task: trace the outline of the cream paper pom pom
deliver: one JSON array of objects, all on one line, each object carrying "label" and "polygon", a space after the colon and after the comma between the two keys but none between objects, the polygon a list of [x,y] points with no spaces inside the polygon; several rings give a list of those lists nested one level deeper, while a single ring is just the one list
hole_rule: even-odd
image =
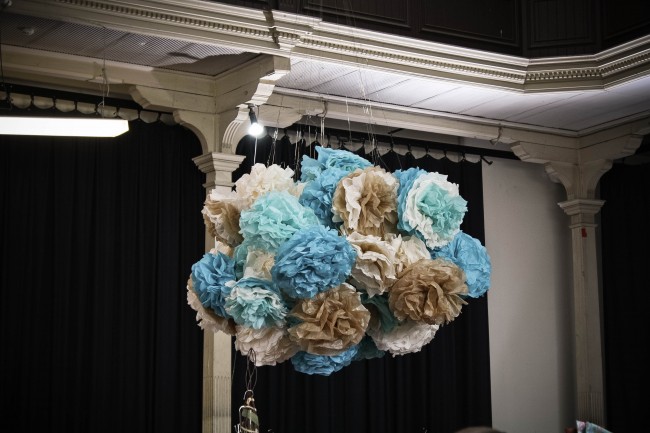
[{"label": "cream paper pom pom", "polygon": [[380,327],[369,327],[367,331],[374,341],[378,349],[386,351],[390,353],[394,356],[418,352],[433,339],[440,325],[432,325],[406,320],[398,325],[388,333],[383,333]]},{"label": "cream paper pom pom", "polygon": [[380,237],[368,235],[368,237],[355,232],[347,237],[350,244],[357,252],[357,257],[351,273],[354,285],[365,290],[370,297],[383,293],[388,290],[397,279],[395,262],[397,251],[392,243],[383,241]]},{"label": "cream paper pom pom", "polygon": [[286,328],[276,327],[269,327],[257,329],[241,326],[236,326],[236,332],[235,347],[242,355],[247,356],[251,348],[255,353],[255,364],[258,366],[270,365],[272,366],[287,360],[297,353],[299,349],[297,345],[290,339]]},{"label": "cream paper pom pom", "polygon": [[250,174],[245,174],[235,183],[236,189],[236,193],[242,203],[242,210],[249,208],[257,198],[271,191],[285,191],[295,196],[297,188],[293,180],[294,171],[289,168],[282,169],[279,165],[272,165],[267,168],[264,164],[258,163],[251,168]]}]

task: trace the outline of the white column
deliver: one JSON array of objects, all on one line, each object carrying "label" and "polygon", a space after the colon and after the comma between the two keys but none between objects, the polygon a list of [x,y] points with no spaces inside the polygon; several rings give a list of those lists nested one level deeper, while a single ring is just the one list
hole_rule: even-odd
[{"label": "white column", "polygon": [[596,225],[593,218],[605,202],[601,200],[576,199],[559,203],[560,207],[570,216],[570,225],[572,241],[573,264],[574,327],[577,405],[577,419],[584,420],[603,426],[605,425],[604,383],[601,311],[601,294],[599,288],[596,236]]},{"label": "white column", "polygon": [[[633,122],[620,128],[571,139],[564,137],[530,135],[538,142],[520,141],[512,145],[513,152],[524,161],[543,164],[550,179],[564,185],[568,200],[558,203],[570,218],[572,245],[573,268],[575,385],[576,398],[575,407],[575,419],[606,426],[604,389],[603,344],[601,314],[601,287],[599,279],[598,252],[596,242],[596,230],[595,217],[605,202],[596,199],[596,189],[601,176],[610,169],[614,160],[635,153],[649,125]],[[558,143],[551,147],[549,143]]]},{"label": "white column", "polygon": [[[205,331],[203,350],[203,433],[232,433],[231,407],[231,336],[221,332],[215,333]],[[206,194],[215,189],[227,192],[232,188],[232,174],[239,166],[245,156],[212,152],[197,157],[192,159],[202,172],[206,174]],[[214,240],[206,231],[206,252],[214,247]]]}]

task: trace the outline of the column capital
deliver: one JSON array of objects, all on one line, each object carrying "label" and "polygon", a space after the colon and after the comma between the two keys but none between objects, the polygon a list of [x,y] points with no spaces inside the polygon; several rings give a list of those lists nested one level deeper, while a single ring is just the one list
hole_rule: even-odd
[{"label": "column capital", "polygon": [[614,160],[633,154],[640,145],[644,136],[648,131],[648,120],[634,121],[605,131],[592,133],[581,136],[569,137],[550,134],[519,133],[518,140],[511,144],[512,151],[523,161],[543,164],[547,173],[552,181],[561,183],[565,187],[568,201],[579,199],[595,199],[596,188],[600,179],[611,167]]},{"label": "column capital", "polygon": [[208,191],[215,187],[224,187],[229,189],[233,187],[232,174],[240,165],[245,158],[245,155],[240,155],[215,152],[211,152],[193,158],[194,162],[201,171],[206,174],[206,183],[203,185]]},{"label": "column capital", "polygon": [[601,209],[605,202],[604,200],[588,199],[572,199],[574,200],[569,200],[558,203],[558,204],[571,219],[571,223],[570,227],[573,228],[578,226],[583,227],[595,227],[594,217]]}]

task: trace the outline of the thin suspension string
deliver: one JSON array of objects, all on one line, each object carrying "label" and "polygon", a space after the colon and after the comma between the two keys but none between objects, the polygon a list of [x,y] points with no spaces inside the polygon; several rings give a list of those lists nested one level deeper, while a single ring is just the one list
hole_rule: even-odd
[{"label": "thin suspension string", "polygon": [[[102,49],[102,60],[101,77],[101,81],[100,88],[102,97],[101,101],[97,106],[97,112],[101,117],[105,117],[105,100],[108,95],[110,91],[110,86],[107,75],[106,68],[106,48],[107,44],[106,39],[106,32],[104,32],[104,41]],[[106,27],[101,27],[106,31]]]},{"label": "thin suspension string", "polygon": [[257,380],[256,354],[256,352],[251,347],[248,352],[247,359],[246,374],[245,378],[246,390],[253,391],[255,387]]},{"label": "thin suspension string", "polygon": [[[258,138],[259,137],[255,136],[254,149],[254,153],[253,164],[254,166],[257,162],[257,158],[258,142]],[[257,116],[259,116],[259,108],[258,111]],[[253,109],[254,111],[254,108]]]}]

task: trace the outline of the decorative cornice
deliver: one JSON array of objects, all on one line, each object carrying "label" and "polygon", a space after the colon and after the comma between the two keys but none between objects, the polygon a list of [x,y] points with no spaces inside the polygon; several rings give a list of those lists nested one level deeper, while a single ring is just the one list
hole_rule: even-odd
[{"label": "decorative cornice", "polygon": [[650,35],[592,55],[535,59],[528,59],[425,41],[324,22],[317,18],[273,11],[273,24],[272,28],[261,10],[245,8],[198,0],[137,0],[133,1],[83,0],[24,0],[11,7],[13,12],[96,25],[138,33],[148,33],[205,44],[214,44],[248,51],[301,58],[320,59],[362,68],[377,69],[414,76],[438,78],[491,86],[526,93],[566,90],[603,89],[650,73]]},{"label": "decorative cornice", "polygon": [[[434,55],[422,56],[386,49],[375,49],[346,44],[324,41],[308,36],[304,36],[298,45],[298,49],[303,48],[312,51],[337,53],[348,55],[352,63],[358,66],[364,64],[360,59],[371,60],[376,60],[387,63],[414,66],[423,69],[418,75],[425,75],[430,76],[437,72],[466,77],[477,77],[506,83],[523,84],[526,75],[518,71],[506,70],[488,67],[475,63],[463,63],[435,57]],[[382,69],[392,69],[387,66]]]}]

